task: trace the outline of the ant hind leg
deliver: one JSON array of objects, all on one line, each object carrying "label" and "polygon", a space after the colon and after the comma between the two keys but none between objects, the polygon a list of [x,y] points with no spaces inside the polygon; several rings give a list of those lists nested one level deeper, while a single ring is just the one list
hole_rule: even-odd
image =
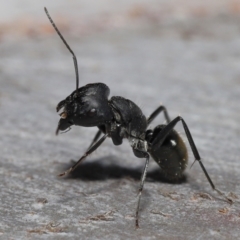
[{"label": "ant hind leg", "polygon": [[199,154],[191,134],[187,125],[182,117],[179,116],[174,119],[167,125],[161,130],[152,143],[152,147],[161,147],[161,146],[168,135],[173,129],[178,122],[181,121],[186,134],[187,138],[196,161],[198,161],[199,164],[213,190],[217,192],[219,195],[223,196],[228,203],[232,204],[234,202],[229,198],[225,195],[225,194],[215,187],[208,173],[201,160],[201,158]]},{"label": "ant hind leg", "polygon": [[149,126],[150,123],[163,111],[165,119],[166,119],[168,125],[169,121],[170,123],[170,118],[168,114],[167,109],[163,106],[162,105],[158,107],[147,119],[147,125]]}]

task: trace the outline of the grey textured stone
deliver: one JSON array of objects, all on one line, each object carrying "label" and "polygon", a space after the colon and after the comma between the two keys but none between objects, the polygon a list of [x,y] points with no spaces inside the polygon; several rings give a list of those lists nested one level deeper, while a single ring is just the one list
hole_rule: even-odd
[{"label": "grey textured stone", "polygon": [[[215,185],[234,199],[235,203],[231,205],[225,202],[212,190],[198,164],[187,170],[185,183],[173,184],[162,182],[158,174],[158,166],[152,161],[143,192],[140,215],[140,229],[135,230],[134,219],[139,181],[144,161],[133,156],[130,146],[126,141],[119,147],[114,146],[109,139],[79,167],[74,175],[68,178],[60,178],[56,175],[72,165],[71,159],[77,160],[84,152],[94,136],[96,129],[75,127],[70,131],[57,137],[54,134],[59,117],[55,111],[55,105],[75,89],[75,76],[71,56],[55,34],[38,37],[2,40],[0,47],[0,107],[1,117],[0,132],[1,136],[0,187],[1,191],[0,212],[0,239],[235,239],[239,238],[240,211],[239,207],[240,181],[239,141],[240,127],[239,103],[240,99],[240,57],[239,18],[218,16],[202,19],[153,25],[148,24],[143,27],[115,29],[77,37],[65,36],[78,57],[80,76],[80,85],[98,81],[106,83],[111,88],[111,96],[118,95],[128,98],[140,105],[147,116],[162,102],[167,108],[172,118],[180,114],[185,120],[189,127],[204,163]],[[152,123],[152,127],[164,121],[162,116]],[[181,123],[177,128],[186,140]],[[191,165],[194,159],[189,148],[189,160]]]}]

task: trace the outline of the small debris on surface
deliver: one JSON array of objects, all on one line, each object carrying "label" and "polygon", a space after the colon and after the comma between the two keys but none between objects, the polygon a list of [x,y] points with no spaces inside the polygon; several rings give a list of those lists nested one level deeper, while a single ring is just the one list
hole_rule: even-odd
[{"label": "small debris on surface", "polygon": [[88,194],[90,193],[80,192],[76,192],[79,193],[86,197],[90,197],[88,198],[93,197],[94,198],[100,194],[96,193],[92,193]]},{"label": "small debris on surface", "polygon": [[126,215],[125,218],[126,219],[127,219],[131,220],[135,218],[134,216],[129,214],[130,215]]},{"label": "small debris on surface", "polygon": [[192,197],[191,196],[191,200],[196,200],[200,198],[204,199],[213,200],[213,199],[210,195],[206,193],[200,193],[202,192],[198,193],[194,193]]},{"label": "small debris on surface", "polygon": [[48,203],[48,200],[45,198],[37,198],[36,201],[37,203],[41,203],[44,204]]},{"label": "small debris on surface", "polygon": [[40,228],[32,229],[33,230],[28,230],[28,233],[33,234],[31,233],[41,234],[54,233],[58,233],[65,232],[67,228],[65,227],[58,227],[60,226],[60,222],[59,224],[55,224],[52,222],[51,222],[46,225]]},{"label": "small debris on surface", "polygon": [[153,214],[160,215],[166,217],[171,217],[172,215],[171,214],[167,214],[160,211],[151,210],[150,212]]},{"label": "small debris on surface", "polygon": [[112,210],[107,212],[106,213],[93,216],[86,218],[80,221],[80,223],[89,223],[91,221],[112,221],[115,219],[111,216],[116,212]]},{"label": "small debris on surface", "polygon": [[171,199],[172,200],[179,201],[181,199],[181,195],[180,195],[175,192],[164,192],[161,194],[165,197],[167,197]]},{"label": "small debris on surface", "polygon": [[219,213],[224,214],[228,213],[229,211],[230,210],[226,207],[218,209]]},{"label": "small debris on surface", "polygon": [[229,199],[230,198],[235,199],[239,199],[239,198],[235,193],[231,192],[228,194]]}]

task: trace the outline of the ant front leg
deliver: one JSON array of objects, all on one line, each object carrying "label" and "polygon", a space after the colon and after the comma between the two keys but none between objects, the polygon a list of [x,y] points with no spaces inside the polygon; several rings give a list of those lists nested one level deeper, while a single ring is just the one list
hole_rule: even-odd
[{"label": "ant front leg", "polygon": [[59,176],[63,176],[68,174],[75,170],[80,163],[88,156],[98,148],[105,140],[108,136],[108,134],[105,134],[103,137],[90,147],[82,157],[70,168],[66,171],[60,174],[59,175]]},{"label": "ant front leg", "polygon": [[94,143],[98,140],[101,135],[102,131],[100,130],[98,130],[96,134],[89,147],[88,146],[88,150],[92,147]]},{"label": "ant front leg", "polygon": [[166,119],[167,123],[171,122],[170,121],[170,118],[167,111],[165,107],[161,105],[162,106],[160,106],[148,117],[147,122],[148,127],[150,123],[163,111],[165,119]]},{"label": "ant front leg", "polygon": [[178,116],[162,129],[156,137],[152,143],[152,149],[155,148],[160,148],[164,141],[168,135],[173,129],[178,122],[181,121],[187,137],[189,143],[192,151],[195,158],[195,160],[199,162],[200,166],[204,173],[207,179],[213,190],[217,192],[220,195],[224,197],[227,201],[227,202],[231,204],[232,202],[232,200],[230,199],[223,193],[218,189],[216,188],[211,179],[208,173],[201,160],[201,158],[199,154],[188,127],[182,117]]}]

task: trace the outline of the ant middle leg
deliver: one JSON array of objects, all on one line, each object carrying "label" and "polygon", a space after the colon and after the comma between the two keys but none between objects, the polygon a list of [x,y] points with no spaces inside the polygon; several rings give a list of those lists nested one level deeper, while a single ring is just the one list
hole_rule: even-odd
[{"label": "ant middle leg", "polygon": [[179,116],[174,119],[161,130],[155,138],[151,144],[151,148],[160,148],[168,135],[174,128],[176,124],[180,121],[181,121],[186,134],[187,138],[196,161],[198,161],[199,164],[213,190],[217,192],[217,193],[225,198],[228,203],[232,203],[232,200],[225,195],[225,194],[215,187],[208,173],[201,160],[201,158],[198,151],[191,134],[188,127],[186,123],[182,117]]},{"label": "ant middle leg", "polygon": [[141,178],[138,194],[138,199],[136,211],[135,220],[135,227],[138,228],[139,228],[139,212],[141,197],[147,173],[147,171],[149,163],[149,158],[150,158],[148,153],[147,152],[136,149],[133,149],[134,155],[140,158],[146,158],[145,166],[144,167]]},{"label": "ant middle leg", "polygon": [[165,119],[166,119],[167,123],[171,122],[170,121],[170,118],[168,114],[167,109],[163,106],[162,105],[158,107],[147,119],[147,125],[149,125],[159,114],[163,111]]}]

